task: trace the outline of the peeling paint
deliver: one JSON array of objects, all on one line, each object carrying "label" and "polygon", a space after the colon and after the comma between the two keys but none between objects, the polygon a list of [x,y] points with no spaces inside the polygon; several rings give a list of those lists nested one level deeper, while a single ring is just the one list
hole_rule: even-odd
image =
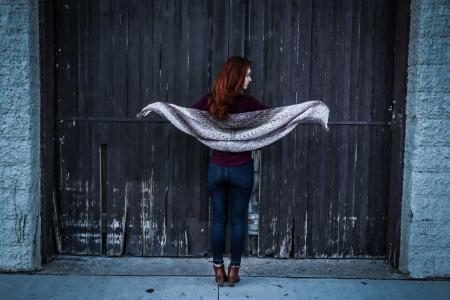
[{"label": "peeling paint", "polygon": [[164,219],[162,223],[163,228],[162,233],[163,234],[159,237],[158,235],[158,237],[160,240],[160,247],[161,255],[164,255],[163,250],[165,246],[167,241],[166,230],[166,221],[164,216]]},{"label": "peeling paint", "polygon": [[55,231],[56,241],[57,251],[58,253],[62,253],[62,242],[60,230],[61,227],[59,219],[59,212],[57,208],[56,201],[56,193],[57,192],[53,191],[52,196],[53,216],[53,224]]},{"label": "peeling paint", "polygon": [[84,213],[80,214],[80,218],[76,219],[72,218],[65,213],[60,215],[62,220],[60,222],[62,229],[67,230],[71,229],[71,230],[79,228],[81,228],[84,230],[99,230],[100,228],[100,223],[88,222],[86,220],[86,214]]},{"label": "peeling paint", "polygon": [[89,239],[93,240],[98,241],[99,244],[102,236],[98,233],[92,232],[80,232],[78,233],[71,233],[70,236],[75,239],[78,243],[85,244],[86,242],[86,235]]},{"label": "peeling paint", "polygon": [[291,235],[287,234],[285,234],[280,244],[279,255],[281,257],[288,257],[289,253],[290,252],[292,243],[291,245],[292,238],[291,240]]},{"label": "peeling paint", "polygon": [[348,220],[351,221],[352,226],[354,229],[355,223],[358,219],[358,217],[354,216],[345,216],[341,217],[339,214],[338,216],[334,218],[336,219],[338,223],[338,225],[341,220],[345,222]]},{"label": "peeling paint", "polygon": [[187,230],[187,229],[184,230],[185,240],[185,253],[183,253],[187,256],[188,255],[189,245]]},{"label": "peeling paint", "polygon": [[307,251],[307,244],[308,228],[308,212],[306,209],[305,213],[305,217],[304,230],[304,244],[303,248],[304,254],[306,257]]},{"label": "peeling paint", "polygon": [[[69,181],[67,177],[66,179],[66,183],[68,183],[71,185],[67,185],[61,186],[61,190],[64,191],[72,191],[83,192],[83,185],[81,181],[82,180],[73,181],[75,180]],[[86,190],[87,189],[87,185],[85,185]],[[69,174],[68,175],[69,177]]]}]

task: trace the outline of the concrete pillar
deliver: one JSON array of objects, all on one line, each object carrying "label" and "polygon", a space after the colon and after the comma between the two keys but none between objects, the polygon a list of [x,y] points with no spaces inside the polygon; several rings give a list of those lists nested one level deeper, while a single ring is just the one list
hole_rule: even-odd
[{"label": "concrete pillar", "polygon": [[39,42],[38,4],[36,0],[0,0],[0,156],[0,271],[9,271],[32,270],[39,267],[41,262],[40,251],[40,123]]},{"label": "concrete pillar", "polygon": [[400,262],[399,266],[400,270],[418,278],[450,275],[450,28],[450,2],[445,0],[412,0],[408,66],[406,120],[404,172],[401,229]]}]

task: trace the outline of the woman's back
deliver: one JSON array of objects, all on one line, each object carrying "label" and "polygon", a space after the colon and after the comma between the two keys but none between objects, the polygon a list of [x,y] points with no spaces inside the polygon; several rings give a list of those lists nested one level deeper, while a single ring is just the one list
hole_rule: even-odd
[{"label": "woman's back", "polygon": [[[229,152],[221,151],[213,149],[212,156],[211,154],[210,162],[221,166],[237,166],[253,162],[251,155],[251,151],[239,152]],[[230,114],[261,110],[270,108],[254,98],[254,97],[247,95],[240,94],[235,100],[230,110]],[[209,94],[203,97],[192,105],[191,108],[193,108],[207,111],[208,110],[207,106]]]}]

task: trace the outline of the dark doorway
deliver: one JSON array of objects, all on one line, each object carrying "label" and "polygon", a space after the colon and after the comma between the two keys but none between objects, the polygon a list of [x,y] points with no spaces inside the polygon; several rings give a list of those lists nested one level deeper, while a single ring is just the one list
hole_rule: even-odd
[{"label": "dark doorway", "polygon": [[[209,204],[205,184],[209,151],[204,145],[178,131],[167,122],[155,116],[137,121],[135,114],[149,102],[162,100],[187,107],[207,92],[224,61],[233,54],[251,57],[253,78],[249,92],[272,108],[315,99],[323,100],[330,108],[330,133],[325,133],[316,125],[302,125],[280,141],[254,153],[260,168],[259,184],[253,206],[259,213],[258,255],[301,258],[340,257],[387,257],[386,248],[398,250],[401,189],[389,189],[394,184],[401,183],[401,163],[391,161],[392,156],[401,155],[403,128],[400,119],[393,128],[393,110],[401,112],[404,106],[404,93],[409,15],[409,1],[284,1],[218,1],[41,1],[41,50],[43,77],[43,103],[48,106],[43,115],[47,137],[43,141],[48,162],[44,171],[43,253],[49,256],[53,249],[60,253],[98,255],[171,256],[203,255],[208,251],[209,229]],[[389,256],[391,263],[397,258]]]}]

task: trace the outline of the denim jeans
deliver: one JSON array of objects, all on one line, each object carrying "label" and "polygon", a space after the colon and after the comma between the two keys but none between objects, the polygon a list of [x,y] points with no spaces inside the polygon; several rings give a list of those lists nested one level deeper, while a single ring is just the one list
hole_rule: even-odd
[{"label": "denim jeans", "polygon": [[245,237],[245,227],[248,217],[248,205],[251,197],[254,180],[254,166],[252,161],[251,163],[238,166],[225,167],[210,163],[208,167],[207,186],[210,197],[213,218],[211,237],[211,243],[213,251],[213,262],[217,264],[223,263],[223,254],[225,246],[225,235],[228,212],[228,194],[230,195],[231,207],[230,224],[231,222],[231,260],[230,265],[236,266],[240,266]]}]

